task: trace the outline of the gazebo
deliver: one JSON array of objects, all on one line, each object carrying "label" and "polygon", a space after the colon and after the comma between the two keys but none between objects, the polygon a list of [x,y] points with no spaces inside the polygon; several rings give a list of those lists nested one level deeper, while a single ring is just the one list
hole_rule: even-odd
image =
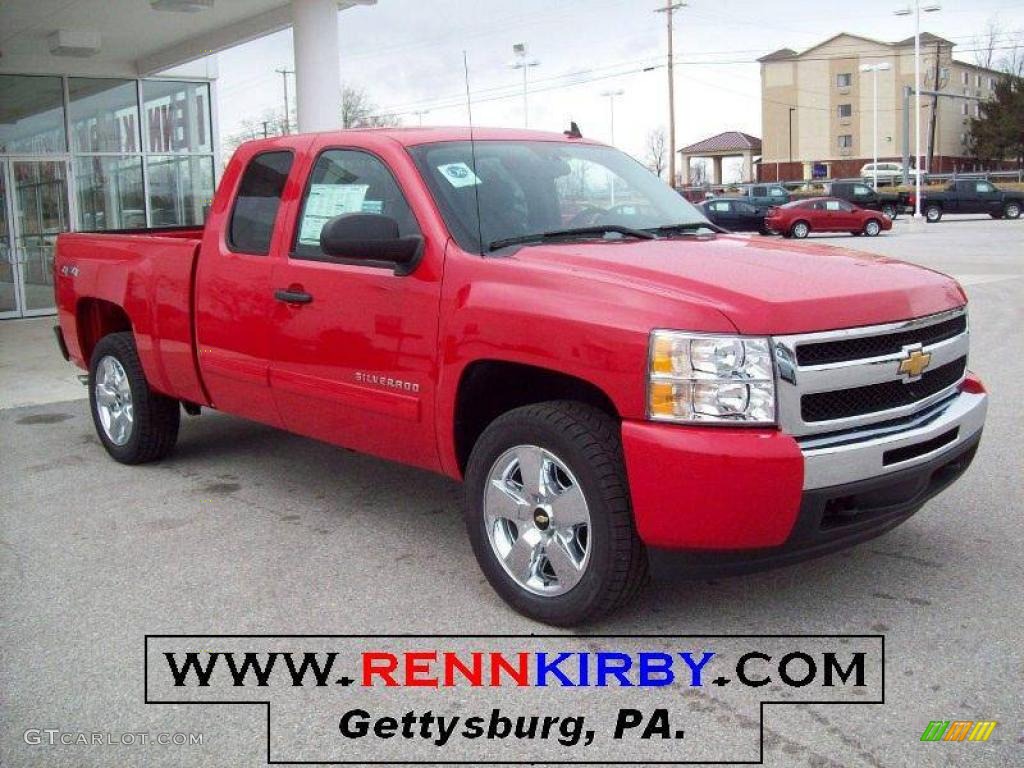
[{"label": "gazebo", "polygon": [[739,131],[726,131],[690,145],[679,150],[683,173],[683,185],[691,184],[690,173],[690,159],[695,158],[711,158],[713,168],[711,184],[719,186],[722,182],[722,163],[724,158],[733,157],[741,157],[743,161],[743,182],[754,181],[753,158],[761,154],[761,139]]}]

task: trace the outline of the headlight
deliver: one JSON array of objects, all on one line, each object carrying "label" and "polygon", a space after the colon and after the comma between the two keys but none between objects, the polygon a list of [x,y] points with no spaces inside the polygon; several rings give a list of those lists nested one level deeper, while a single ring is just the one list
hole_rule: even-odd
[{"label": "headlight", "polygon": [[766,338],[757,338],[693,335],[680,332],[657,330],[651,334],[648,380],[648,415],[651,420],[678,422],[701,422],[775,424],[775,390],[773,361],[770,341]]}]

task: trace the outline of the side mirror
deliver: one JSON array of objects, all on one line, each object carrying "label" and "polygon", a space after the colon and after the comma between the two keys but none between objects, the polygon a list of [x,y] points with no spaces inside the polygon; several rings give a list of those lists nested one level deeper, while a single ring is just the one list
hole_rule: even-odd
[{"label": "side mirror", "polygon": [[326,255],[339,259],[368,262],[381,266],[392,266],[396,275],[408,274],[414,269],[422,254],[423,242],[421,237],[401,237],[398,223],[392,218],[381,214],[365,213],[346,213],[332,218],[323,226],[320,236],[321,248]]}]

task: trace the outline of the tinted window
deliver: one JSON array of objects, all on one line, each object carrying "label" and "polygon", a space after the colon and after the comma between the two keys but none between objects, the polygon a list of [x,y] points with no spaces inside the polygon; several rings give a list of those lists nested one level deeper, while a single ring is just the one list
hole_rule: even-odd
[{"label": "tinted window", "polygon": [[313,169],[303,205],[294,251],[296,257],[318,258],[324,255],[320,246],[320,235],[324,225],[331,219],[346,213],[366,213],[387,215],[398,223],[400,237],[420,235],[419,226],[395,179],[387,167],[375,156],[359,150],[328,150],[321,155]]},{"label": "tinted window", "polygon": [[753,215],[755,211],[754,207],[746,203],[738,202],[735,205],[735,209],[737,213],[748,215]]},{"label": "tinted window", "polygon": [[233,250],[254,254],[264,255],[268,253],[283,189],[293,161],[292,153],[283,151],[265,153],[255,156],[250,162],[242,178],[233,209],[229,233],[229,244]]},{"label": "tinted window", "polygon": [[855,185],[853,188],[853,194],[856,196],[867,196],[871,194],[871,190],[867,187],[863,185]]},{"label": "tinted window", "polygon": [[762,197],[766,196],[767,192],[765,187],[761,186],[751,188],[751,195],[755,197]]}]

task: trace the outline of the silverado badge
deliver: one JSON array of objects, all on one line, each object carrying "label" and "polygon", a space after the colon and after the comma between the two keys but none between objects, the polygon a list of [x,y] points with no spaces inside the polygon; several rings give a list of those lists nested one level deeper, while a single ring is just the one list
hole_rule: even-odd
[{"label": "silverado badge", "polygon": [[907,381],[915,381],[921,378],[924,371],[930,364],[932,355],[922,351],[920,344],[918,346],[904,349],[905,357],[900,360],[898,371],[900,375],[904,376]]}]

